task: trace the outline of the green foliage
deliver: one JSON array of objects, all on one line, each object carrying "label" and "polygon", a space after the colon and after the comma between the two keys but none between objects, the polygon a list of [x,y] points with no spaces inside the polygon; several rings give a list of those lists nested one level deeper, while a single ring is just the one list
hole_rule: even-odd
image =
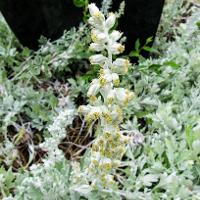
[{"label": "green foliage", "polygon": [[1,193],[0,198],[2,198],[8,196],[12,190],[12,188],[13,190],[15,186],[14,182],[15,178],[14,172],[13,174],[11,167],[9,170],[5,170],[2,166],[0,169],[0,195]]},{"label": "green foliage", "polygon": [[73,0],[75,6],[80,7],[84,7],[88,5],[88,0]]},{"label": "green foliage", "polygon": [[83,8],[83,20],[86,21],[88,17],[88,8],[89,0],[73,0],[74,5],[79,8]]},{"label": "green foliage", "polygon": [[149,45],[153,45],[151,43],[153,42],[153,38],[151,37],[147,39],[144,45],[142,45],[141,46],[140,41],[138,38],[135,43],[134,50],[129,53],[129,57],[135,57],[141,60],[143,59],[144,61],[144,59],[141,54],[143,50],[144,51],[151,53],[154,53],[152,52],[156,50],[154,48],[149,46]]}]

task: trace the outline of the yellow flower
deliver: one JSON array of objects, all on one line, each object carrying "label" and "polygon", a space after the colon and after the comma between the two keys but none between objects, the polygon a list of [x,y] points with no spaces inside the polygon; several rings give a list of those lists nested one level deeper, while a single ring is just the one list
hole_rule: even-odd
[{"label": "yellow flower", "polygon": [[125,46],[124,45],[120,45],[118,48],[119,53],[123,53],[125,49]]},{"label": "yellow flower", "polygon": [[109,171],[113,168],[112,167],[111,163],[106,163],[101,166],[101,167],[106,170]]},{"label": "yellow flower", "polygon": [[111,138],[112,134],[113,133],[107,132],[105,132],[104,135],[105,138],[107,139]]},{"label": "yellow flower", "polygon": [[119,141],[121,139],[122,135],[120,132],[116,132],[115,137],[116,141]]},{"label": "yellow flower", "polygon": [[100,84],[102,87],[106,85],[107,81],[106,83],[106,79],[102,78],[100,78]]},{"label": "yellow flower", "polygon": [[94,119],[95,120],[96,120],[100,118],[100,113],[96,112],[93,113]]},{"label": "yellow flower", "polygon": [[100,151],[99,150],[99,147],[98,146],[94,144],[92,147],[92,150],[96,152]]},{"label": "yellow flower", "polygon": [[115,73],[113,73],[112,76],[113,81],[114,85],[115,86],[119,86],[120,82],[119,77],[119,75]]},{"label": "yellow flower", "polygon": [[112,123],[112,119],[111,115],[110,115],[107,113],[102,113],[103,118],[105,119],[107,123]]},{"label": "yellow flower", "polygon": [[98,142],[100,147],[103,146],[104,146],[104,142],[103,139],[100,139]]},{"label": "yellow flower", "polygon": [[103,51],[100,49],[102,49],[101,47],[105,46],[102,44],[106,42],[106,36],[105,34],[94,29],[91,31],[91,38],[94,43],[92,43],[91,47],[97,47],[93,50],[97,51],[95,50],[99,51]]},{"label": "yellow flower", "polygon": [[93,103],[97,101],[97,97],[95,96],[90,96],[90,101]]},{"label": "yellow flower", "polygon": [[88,124],[91,124],[93,120],[92,116],[90,115],[86,115],[85,119]]},{"label": "yellow flower", "polygon": [[93,158],[92,163],[96,166],[98,166],[99,165],[99,161],[98,161],[94,159]]},{"label": "yellow flower", "polygon": [[125,48],[124,45],[119,44],[121,43],[115,43],[111,46],[111,50],[112,54],[116,55],[124,52]]},{"label": "yellow flower", "polygon": [[106,157],[111,158],[112,157],[112,153],[107,149],[106,148],[105,155]]},{"label": "yellow flower", "polygon": [[114,98],[112,97],[110,98],[108,98],[106,102],[108,103],[106,104],[113,104],[114,100]]}]

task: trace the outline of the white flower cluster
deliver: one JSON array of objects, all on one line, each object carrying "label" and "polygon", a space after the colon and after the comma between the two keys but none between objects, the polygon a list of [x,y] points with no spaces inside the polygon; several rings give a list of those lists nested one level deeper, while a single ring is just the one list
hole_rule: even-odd
[{"label": "white flower cluster", "polygon": [[95,4],[90,4],[89,9],[91,16],[88,21],[92,26],[91,37],[93,42],[90,46],[90,49],[97,52],[101,52],[90,57],[90,63],[93,65],[98,65],[101,67],[98,78],[93,80],[87,93],[91,103],[85,106],[80,106],[79,113],[85,116],[87,123],[91,123],[98,120],[101,130],[93,144],[91,152],[91,163],[86,171],[88,176],[92,179],[92,186],[106,188],[115,185],[114,177],[113,175],[116,169],[120,165],[120,161],[126,150],[126,146],[130,139],[128,136],[124,136],[120,130],[119,126],[123,119],[123,112],[122,108],[134,97],[134,93],[126,89],[119,87],[120,81],[120,75],[126,74],[130,65],[129,60],[122,58],[117,58],[113,61],[113,55],[118,55],[124,51],[124,46],[119,41],[122,36],[122,33],[113,29],[116,22],[116,16],[114,13],[110,13],[106,19],[102,13],[96,6]]}]

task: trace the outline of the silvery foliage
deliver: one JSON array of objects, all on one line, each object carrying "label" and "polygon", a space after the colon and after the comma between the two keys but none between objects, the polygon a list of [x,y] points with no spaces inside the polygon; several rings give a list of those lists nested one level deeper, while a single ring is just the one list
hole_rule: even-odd
[{"label": "silvery foliage", "polygon": [[67,96],[66,102],[67,102],[65,109],[58,109],[58,116],[54,118],[52,125],[50,125],[48,129],[49,133],[49,137],[46,138],[44,142],[40,145],[43,149],[47,151],[48,153],[47,157],[43,159],[42,163],[31,165],[30,172],[26,172],[23,174],[18,176],[17,178],[15,192],[15,196],[13,197],[3,198],[6,199],[13,199],[17,200],[28,199],[48,200],[59,199],[68,199],[69,193],[69,179],[71,171],[71,167],[68,161],[66,160],[62,151],[58,149],[59,142],[67,135],[66,128],[67,126],[72,124],[72,121],[76,113],[75,107]]},{"label": "silvery foliage", "polygon": [[104,15],[107,15],[109,11],[112,6],[112,2],[113,4],[112,0],[102,0],[102,5],[101,10],[103,14],[104,12]]},{"label": "silvery foliage", "polygon": [[[128,122],[123,126],[126,128],[134,128],[140,127],[145,134],[146,141],[142,149],[138,148],[134,149],[130,148],[127,153],[129,159],[123,163],[127,165],[126,172],[126,176],[122,180],[128,199],[188,199],[200,199],[199,174],[200,164],[199,159],[200,147],[199,149],[200,139],[199,118],[200,110],[200,30],[196,24],[200,18],[200,9],[196,8],[188,19],[186,23],[181,23],[177,29],[174,41],[168,42],[167,47],[160,58],[154,59],[151,58],[141,63],[135,67],[137,73],[128,76],[134,87],[139,99],[132,103],[127,113],[132,116],[134,115],[139,116]],[[141,116],[145,121],[143,125],[138,122]],[[137,194],[137,198],[132,197]],[[131,195],[130,191],[134,191]]]},{"label": "silvery foliage", "polygon": [[13,160],[14,160],[18,157],[18,153],[14,145],[11,141],[7,140],[3,141],[5,142],[0,143],[0,153],[1,157],[5,158],[4,159],[4,163],[8,166],[11,166],[13,162]]}]

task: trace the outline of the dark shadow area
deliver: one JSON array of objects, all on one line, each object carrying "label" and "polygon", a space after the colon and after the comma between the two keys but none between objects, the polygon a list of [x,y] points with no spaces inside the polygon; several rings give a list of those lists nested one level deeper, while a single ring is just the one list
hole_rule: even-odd
[{"label": "dark shadow area", "polygon": [[[41,35],[54,40],[60,37],[65,29],[69,29],[70,27],[78,25],[82,18],[82,9],[75,7],[72,0],[0,0],[0,9],[9,25],[17,37],[23,45],[28,47],[32,49],[38,49],[38,40]],[[135,42],[139,37],[141,44],[144,44],[148,37],[153,37],[154,39],[156,33],[165,0],[125,0],[126,6],[125,10],[125,14],[119,21],[119,25],[118,29],[124,32],[125,36],[127,36],[126,49],[126,53],[134,49]],[[113,6],[112,10],[114,11],[118,10],[121,0],[113,0]],[[90,2],[96,2],[100,7],[101,0],[95,0]]]}]

